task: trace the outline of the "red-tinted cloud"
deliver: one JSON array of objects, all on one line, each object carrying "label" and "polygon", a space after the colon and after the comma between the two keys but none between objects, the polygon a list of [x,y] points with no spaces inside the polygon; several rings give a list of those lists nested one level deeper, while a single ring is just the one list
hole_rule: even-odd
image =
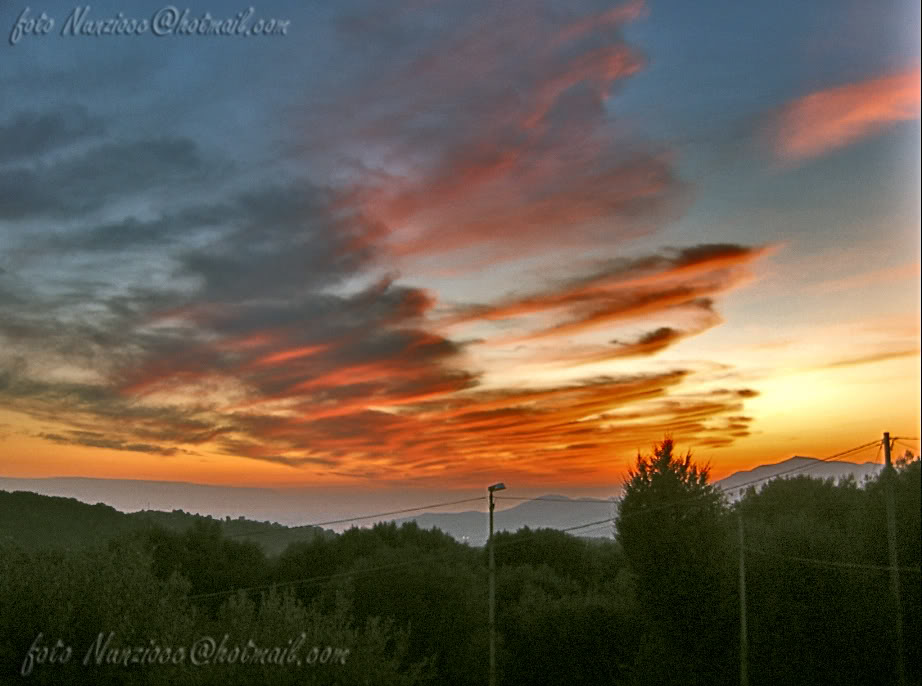
[{"label": "red-tinted cloud", "polygon": [[[450,478],[457,483],[476,480],[501,458],[505,472],[533,482],[611,473],[610,455],[626,448],[633,450],[669,431],[691,444],[722,446],[745,434],[746,421],[725,421],[727,415],[739,417],[750,391],[729,389],[704,395],[683,395],[681,388],[691,373],[684,371],[579,380],[538,388],[484,388],[463,346],[436,332],[428,320],[435,304],[433,295],[384,280],[352,296],[332,296],[272,310],[243,304],[170,310],[168,319],[178,326],[146,356],[121,372],[118,389],[88,391],[86,402],[71,409],[72,433],[57,432],[55,440],[168,454],[199,447],[343,478],[373,478],[392,481]],[[555,312],[564,324],[536,333],[544,337],[626,317],[689,311],[693,324],[682,328],[661,326],[633,338],[586,351],[561,346],[552,361],[569,364],[654,354],[719,322],[712,301],[702,295],[725,289],[737,282],[743,269],[767,249],[731,245],[703,245],[608,264],[593,272],[532,296],[464,309],[455,316],[456,323],[480,318],[517,317],[523,313]],[[208,393],[223,386],[234,386],[233,402]],[[175,406],[163,405],[176,392],[188,398]],[[312,313],[306,328],[300,315],[308,308]]]},{"label": "red-tinted cloud", "polygon": [[[413,12],[390,6],[338,27],[371,69],[343,70],[307,105],[291,155],[303,154],[305,170],[324,185],[298,181],[232,191],[217,201],[122,230],[117,225],[73,243],[77,250],[103,250],[114,234],[124,250],[149,249],[153,236],[171,241],[160,257],[174,271],[167,284],[102,289],[126,294],[104,301],[96,288],[60,299],[60,313],[32,317],[41,307],[23,307],[16,320],[22,346],[44,340],[60,321],[86,321],[59,340],[54,363],[97,371],[98,385],[37,384],[25,373],[0,384],[3,400],[41,421],[67,423],[47,440],[169,455],[195,449],[299,468],[295,476],[481,484],[482,476],[497,469],[522,482],[585,480],[616,473],[615,455],[647,446],[667,431],[691,444],[724,444],[746,429],[740,415],[744,397],[734,392],[693,395],[686,388],[692,373],[681,369],[544,384],[520,373],[521,386],[497,384],[450,326],[536,317],[541,325],[514,329],[520,340],[553,339],[561,363],[652,355],[719,322],[713,299],[747,279],[746,267],[766,250],[733,245],[704,245],[631,260],[615,259],[629,239],[654,232],[681,209],[686,190],[674,171],[671,151],[629,137],[618,123],[616,89],[643,70],[646,58],[621,36],[621,25],[644,12],[641,2],[598,11],[598,3],[472,0],[468,3],[418,3]],[[460,302],[443,318],[435,293],[388,277],[356,293],[356,284],[398,268],[417,284],[421,262],[462,273],[524,257],[538,258],[558,285],[478,304]],[[560,338],[588,330],[604,329],[629,320],[646,332],[591,351],[567,346]],[[531,361],[532,345],[502,370],[507,380]],[[93,312],[74,314],[76,302],[92,302]],[[587,247],[598,262],[586,269]],[[96,368],[97,346],[107,354]]]},{"label": "red-tinted cloud", "polygon": [[406,265],[434,258],[472,271],[514,257],[554,250],[603,249],[657,228],[680,209],[684,190],[673,172],[669,152],[628,138],[620,131],[608,99],[616,87],[644,68],[645,60],[620,34],[620,26],[643,13],[643,4],[635,2],[598,12],[511,0],[503,3],[484,3],[457,16],[443,5],[438,15],[424,11],[417,15],[387,13],[373,29],[366,22],[350,25],[350,37],[363,42],[389,32],[414,40],[412,53],[404,54],[398,44],[380,55],[374,78],[333,110],[313,108],[307,117],[328,134],[318,142],[308,137],[307,147],[316,155],[338,143],[339,159],[354,149],[354,188],[348,199],[387,231],[386,251]]},{"label": "red-tinted cloud", "polygon": [[678,308],[689,308],[710,311],[709,298],[733,287],[747,277],[746,266],[771,249],[718,244],[697,246],[663,257],[614,262],[598,272],[572,281],[554,289],[485,306],[467,308],[447,320],[445,324],[456,324],[479,319],[489,320],[512,319],[536,313],[553,312],[558,322],[513,338],[522,340],[575,333],[620,321],[646,317]]},{"label": "red-tinted cloud", "polygon": [[818,91],[791,102],[778,114],[772,126],[778,155],[789,160],[797,160],[817,156],[834,149],[843,147],[874,133],[893,123],[918,118],[920,109],[920,70],[913,68],[869,80]]}]

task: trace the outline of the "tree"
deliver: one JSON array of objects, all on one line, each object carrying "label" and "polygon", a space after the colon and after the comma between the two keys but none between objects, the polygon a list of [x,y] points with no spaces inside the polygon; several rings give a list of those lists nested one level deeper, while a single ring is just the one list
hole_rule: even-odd
[{"label": "tree", "polygon": [[886,638],[890,629],[890,597],[885,573],[848,565],[887,564],[884,512],[871,532],[873,541],[882,540],[881,559],[871,558],[863,532],[867,529],[869,493],[850,477],[836,482],[832,479],[823,480],[803,474],[769,481],[759,489],[751,487],[737,506],[745,523],[747,591],[750,673],[769,683],[818,683],[883,684],[892,669],[892,653],[886,650],[865,651],[859,647],[872,644],[893,645]]},{"label": "tree", "polygon": [[653,447],[652,455],[638,455],[635,468],[631,470],[619,508],[617,537],[629,566],[636,576],[636,589],[645,635],[635,668],[639,679],[648,683],[702,683],[715,684],[732,681],[736,671],[732,656],[738,631],[734,609],[736,598],[725,501],[721,492],[708,483],[709,467],[694,464],[690,451],[683,457],[675,456],[673,440],[668,437]]}]

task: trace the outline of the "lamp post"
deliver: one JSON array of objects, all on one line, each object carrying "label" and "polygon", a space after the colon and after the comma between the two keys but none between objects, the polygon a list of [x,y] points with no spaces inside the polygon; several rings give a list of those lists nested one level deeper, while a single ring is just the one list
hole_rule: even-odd
[{"label": "lamp post", "polygon": [[495,564],[493,544],[494,491],[506,489],[504,483],[498,483],[488,487],[489,497],[489,536],[488,540],[489,570],[489,616],[488,620],[489,626],[489,686],[496,686],[495,655]]}]

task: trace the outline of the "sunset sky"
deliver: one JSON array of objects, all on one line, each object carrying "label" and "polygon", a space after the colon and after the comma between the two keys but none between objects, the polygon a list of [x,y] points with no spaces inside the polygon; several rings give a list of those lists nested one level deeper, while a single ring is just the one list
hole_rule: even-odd
[{"label": "sunset sky", "polygon": [[[259,4],[248,21],[288,20],[287,36],[60,35],[76,6],[61,2],[32,3],[24,21],[45,14],[56,22],[47,35],[15,34],[26,5],[4,2],[0,14],[0,477],[86,476],[268,486],[302,486],[440,494],[505,482],[519,492],[612,493],[637,453],[668,433],[720,476],[795,455],[826,456],[891,434],[920,436],[920,19],[916,2],[598,2],[594,0],[345,0]],[[166,5],[124,0],[91,4],[88,19],[149,19]],[[234,18],[245,6],[196,2],[188,17]],[[850,459],[874,461],[874,448]]]}]

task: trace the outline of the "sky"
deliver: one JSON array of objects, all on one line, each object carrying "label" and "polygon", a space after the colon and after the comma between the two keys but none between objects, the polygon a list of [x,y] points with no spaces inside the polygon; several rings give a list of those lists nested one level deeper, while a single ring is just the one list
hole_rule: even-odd
[{"label": "sky", "polygon": [[[125,0],[84,5],[2,3],[0,17],[0,476],[129,478],[231,485],[326,488],[357,497],[371,491],[416,498],[477,491],[498,480],[520,493],[612,494],[638,454],[668,434],[719,477],[796,455],[826,457],[890,434],[917,440],[920,420],[920,22],[917,2],[605,2],[586,0],[264,2],[251,8],[203,2],[178,7]],[[849,459],[879,460],[875,446]]]}]

